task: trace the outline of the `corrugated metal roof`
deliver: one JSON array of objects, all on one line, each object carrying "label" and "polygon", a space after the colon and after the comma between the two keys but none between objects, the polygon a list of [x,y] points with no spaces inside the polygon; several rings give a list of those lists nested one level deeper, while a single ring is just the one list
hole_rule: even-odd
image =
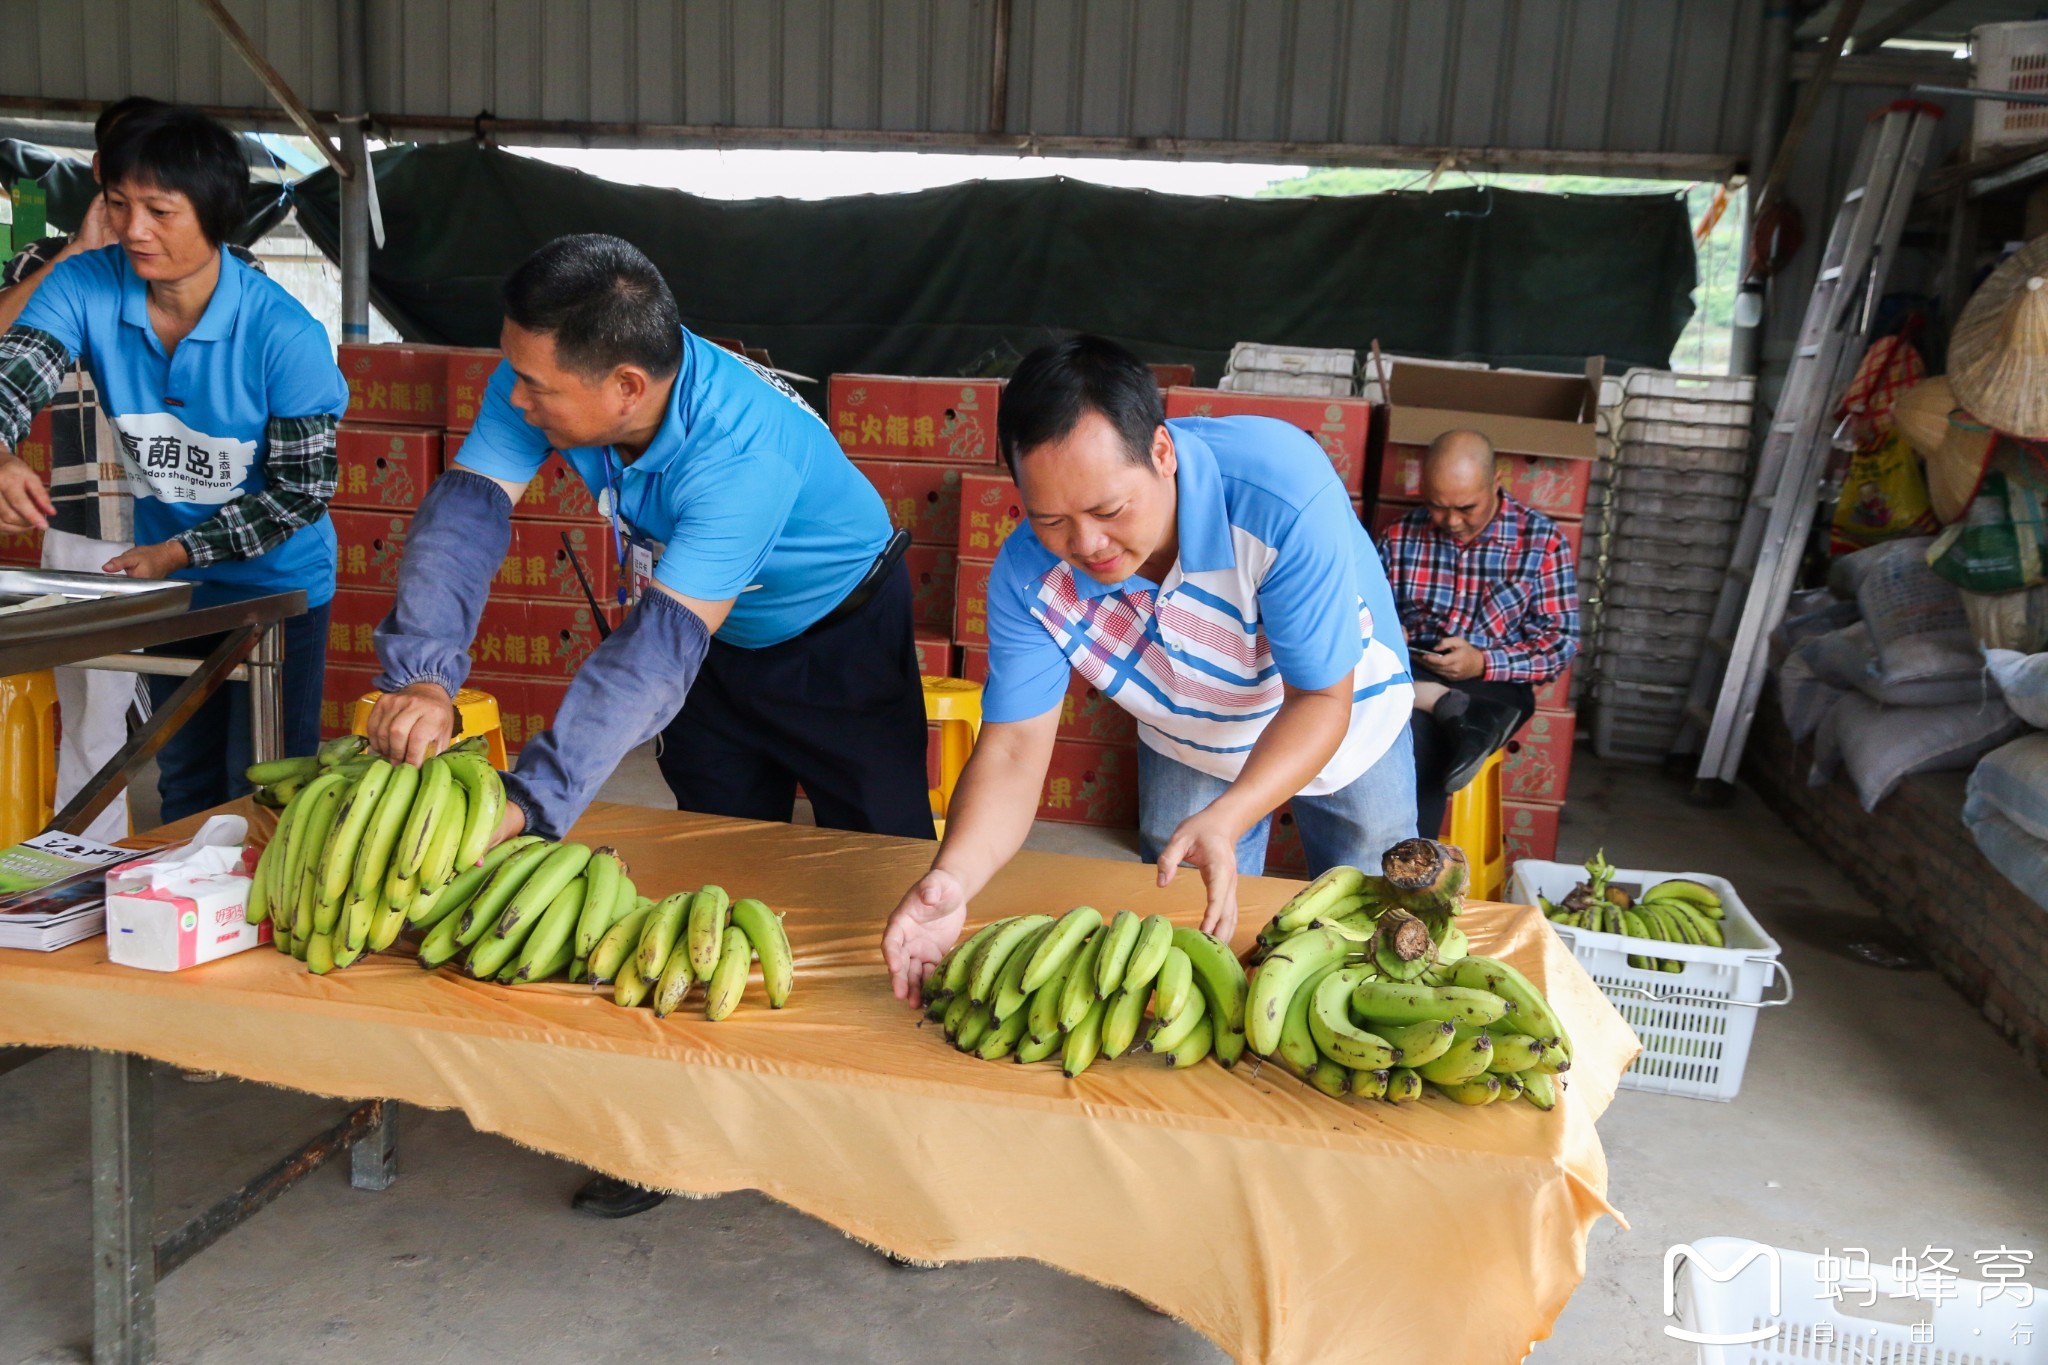
[{"label": "corrugated metal roof", "polygon": [[[1047,138],[1145,139],[1615,153],[1617,158],[1742,156],[1749,142],[1761,0],[1014,0],[1007,130]],[[972,137],[987,133],[994,0],[369,0],[372,109],[397,124],[466,121],[485,110],[502,119],[662,127],[677,141],[711,127]],[[9,0],[8,42],[0,45],[0,95],[92,102],[140,92],[212,106],[266,108],[264,91],[218,39],[200,8],[178,0]],[[261,49],[312,108],[338,107],[335,0],[234,0],[231,7]]]}]

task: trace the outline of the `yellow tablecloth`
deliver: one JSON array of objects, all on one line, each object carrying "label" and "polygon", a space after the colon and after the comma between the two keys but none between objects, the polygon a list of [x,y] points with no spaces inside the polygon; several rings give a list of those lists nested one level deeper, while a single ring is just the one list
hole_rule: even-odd
[{"label": "yellow tablecloth", "polygon": [[[323,978],[265,948],[175,975],[113,967],[99,938],[52,954],[0,951],[0,1042],[122,1050],[316,1093],[460,1109],[476,1127],[645,1185],[696,1192],[759,1189],[879,1247],[930,1260],[1025,1256],[1134,1293],[1191,1324],[1242,1361],[1478,1365],[1518,1360],[1549,1328],[1583,1275],[1585,1234],[1607,1205],[1605,1159],[1593,1126],[1638,1047],[1633,1035],[1533,909],[1475,904],[1463,922],[1477,952],[1510,958],[1544,988],[1573,1033],[1578,1053],[1564,1102],[1550,1115],[1520,1104],[1471,1110],[1434,1098],[1409,1106],[1326,1099],[1270,1065],[1171,1071],[1146,1055],[1098,1064],[1081,1077],[961,1056],[890,995],[876,945],[885,914],[930,858],[929,843],[599,805],[575,837],[620,848],[644,894],[715,883],[786,910],[798,980],[788,1008],[770,1012],[754,984],[739,1012],[714,1026],[689,1006],[665,1021],[565,984],[506,989],[386,953]],[[1145,865],[1026,853],[974,905],[973,921],[1084,903],[1199,919],[1201,882],[1192,872],[1161,892]],[[1244,944],[1295,884],[1244,880]]]}]

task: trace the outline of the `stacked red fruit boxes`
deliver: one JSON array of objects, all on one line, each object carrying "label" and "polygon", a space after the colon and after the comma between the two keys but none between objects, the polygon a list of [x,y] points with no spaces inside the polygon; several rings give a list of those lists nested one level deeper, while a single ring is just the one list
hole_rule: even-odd
[{"label": "stacked red fruit boxes", "polygon": [[[1468,429],[1484,433],[1495,448],[1500,483],[1515,499],[1555,521],[1577,568],[1581,561],[1583,521],[1597,447],[1595,418],[1603,362],[1594,358],[1583,375],[1469,369],[1403,361],[1393,367],[1389,389],[1392,402],[1369,521],[1375,536],[1420,504],[1422,462],[1430,442],[1447,430]],[[1566,799],[1576,725],[1568,671],[1537,689],[1535,715],[1511,740],[1502,767],[1503,820],[1510,858],[1553,858],[1561,809]]]},{"label": "stacked red fruit boxes", "polygon": [[[338,587],[331,615],[326,684],[322,708],[323,733],[347,731],[357,699],[372,691],[378,666],[372,642],[373,629],[389,610],[413,513],[431,481],[456,461],[499,355],[492,350],[415,345],[343,345],[338,358],[350,387],[350,406],[338,435],[338,490],[331,509],[339,544]],[[559,457],[551,457],[514,511],[510,549],[493,583],[472,648],[470,686],[496,697],[507,747],[515,751],[549,725],[570,677],[599,641],[598,626],[574,569],[579,561],[607,623],[617,622],[620,570],[609,527],[598,515],[590,492]]]},{"label": "stacked red fruit boxes", "polygon": [[[957,676],[957,652],[949,635],[954,612],[961,479],[968,471],[988,469],[996,458],[995,418],[1000,382],[962,378],[835,374],[827,381],[827,421],[845,453],[881,495],[893,526],[911,534],[904,561],[912,583],[918,666],[923,676]],[[929,781],[937,786],[937,725],[932,726],[928,749]]]}]

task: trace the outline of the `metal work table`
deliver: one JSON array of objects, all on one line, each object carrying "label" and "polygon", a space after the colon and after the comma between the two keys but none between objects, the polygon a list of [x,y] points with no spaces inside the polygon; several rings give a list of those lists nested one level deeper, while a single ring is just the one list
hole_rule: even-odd
[{"label": "metal work table", "polygon": [[[183,1225],[160,1236],[155,1233],[154,1110],[150,1060],[127,1052],[93,1052],[90,1057],[94,1319],[93,1359],[107,1365],[144,1365],[155,1358],[155,1283],[340,1152],[351,1152],[351,1180],[358,1189],[384,1190],[395,1177],[395,1106],[380,1100],[357,1105],[337,1123]],[[68,666],[185,677],[174,693],[51,821],[49,830],[80,833],[222,685],[244,681],[251,689],[252,757],[258,763],[282,757],[281,671],[283,622],[307,611],[304,592],[266,593],[147,619],[127,619],[60,634],[0,638],[0,676]],[[140,652],[220,636],[202,658]],[[9,1049],[0,1059],[0,1073],[32,1060],[40,1051]]]}]

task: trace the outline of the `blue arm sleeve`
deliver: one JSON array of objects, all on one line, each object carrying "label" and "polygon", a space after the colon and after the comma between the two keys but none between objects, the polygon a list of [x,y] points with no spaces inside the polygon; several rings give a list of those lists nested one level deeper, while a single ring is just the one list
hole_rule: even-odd
[{"label": "blue arm sleeve", "polygon": [[1372,552],[1358,543],[1366,539],[1341,485],[1333,481],[1302,506],[1258,589],[1260,618],[1276,666],[1285,682],[1301,690],[1318,690],[1353,674],[1363,654],[1357,551]]},{"label": "blue arm sleeve", "polygon": [[375,630],[374,643],[383,670],[374,683],[380,691],[394,691],[416,681],[434,681],[454,695],[471,667],[468,654],[491,583],[509,548],[511,503],[503,489],[491,480],[456,467],[435,480],[415,516],[408,535],[393,608]]},{"label": "blue arm sleeve", "polygon": [[552,840],[562,839],[627,752],[656,735],[678,713],[704,661],[710,638],[701,617],[663,592],[649,591],[635,607],[622,626],[598,646],[573,677],[549,729],[526,745],[506,782],[507,796],[525,814],[527,831]]},{"label": "blue arm sleeve", "polygon": [[[989,675],[983,698],[983,720],[996,723],[1036,719],[1062,704],[1070,679],[1070,664],[1042,623],[1031,612],[1028,593],[1038,578],[1023,547],[1037,548],[1034,540],[1019,538],[1027,534],[1019,531],[1006,542],[991,573],[986,611],[989,646]],[[1038,557],[1048,558],[1041,549]]]}]

